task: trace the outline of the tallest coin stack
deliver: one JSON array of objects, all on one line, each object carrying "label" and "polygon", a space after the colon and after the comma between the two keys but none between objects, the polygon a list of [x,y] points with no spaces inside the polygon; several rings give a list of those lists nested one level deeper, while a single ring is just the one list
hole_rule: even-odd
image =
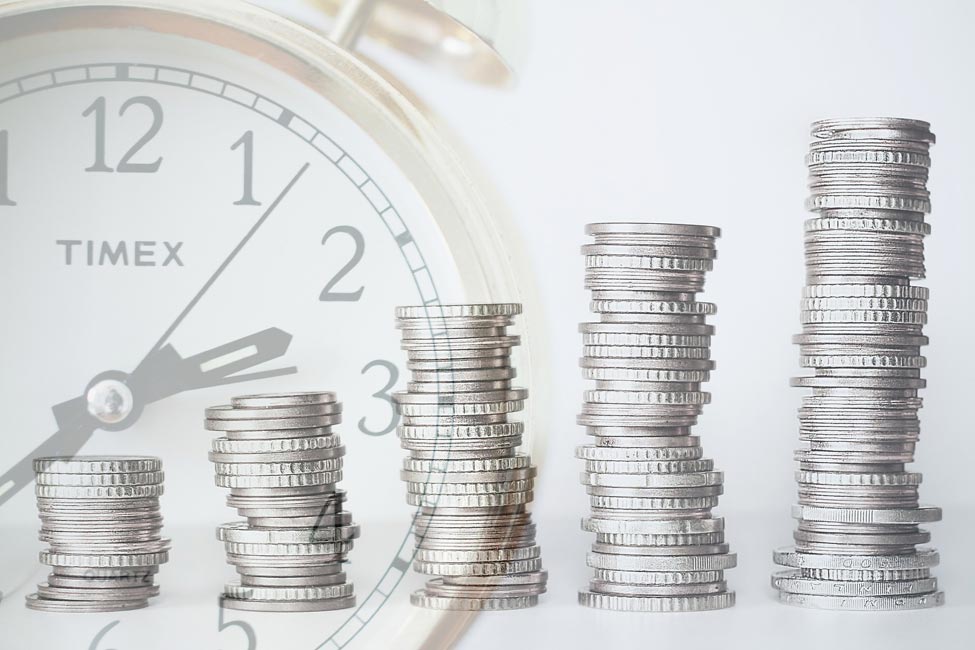
[{"label": "tallest coin stack", "polygon": [[799,502],[792,511],[799,523],[794,535],[795,548],[775,551],[775,562],[792,569],[772,576],[782,602],[799,606],[854,610],[920,609],[944,603],[929,569],[939,561],[936,551],[918,547],[931,537],[917,525],[940,520],[940,509],[918,505],[919,473],[906,471],[919,435],[919,389],[926,385],[921,376],[928,289],[911,285],[911,280],[924,277],[923,237],[930,231],[923,217],[931,208],[926,183],[930,164],[929,147],[935,141],[927,123],[907,119],[869,118],[820,121],[812,125],[813,140],[808,157],[811,195],[806,206],[819,215],[806,222],[805,247],[807,278],[801,305],[803,332],[794,339],[800,347],[801,365],[814,374],[793,380],[793,385],[813,389],[804,399],[799,412],[801,448],[796,452]]}]

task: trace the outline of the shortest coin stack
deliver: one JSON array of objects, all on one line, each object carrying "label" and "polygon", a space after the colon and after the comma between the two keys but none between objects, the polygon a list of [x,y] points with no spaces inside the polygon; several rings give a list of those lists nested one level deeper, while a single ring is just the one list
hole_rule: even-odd
[{"label": "shortest coin stack", "polygon": [[37,610],[59,612],[107,612],[139,609],[148,606],[148,600],[160,592],[153,579],[160,565],[168,561],[170,541],[161,537],[162,520],[158,500],[163,491],[162,463],[157,457],[100,457],[35,458],[37,504],[42,524],[39,539],[50,547],[40,554],[40,562],[52,566],[52,572],[35,593],[27,597],[27,607]]},{"label": "shortest coin stack", "polygon": [[399,431],[402,446],[410,452],[401,475],[408,486],[408,502],[419,508],[414,520],[415,544],[414,569],[435,576],[410,599],[420,607],[448,610],[507,610],[534,606],[546,588],[547,574],[542,568],[541,550],[535,539],[536,529],[529,510],[536,471],[529,456],[515,452],[522,441],[524,423],[508,421],[509,414],[522,410],[528,391],[511,386],[515,374],[510,353],[520,340],[506,331],[522,308],[516,304],[402,306],[397,311],[397,326],[402,332],[402,348],[407,351],[412,376],[406,392],[395,395],[402,421]]},{"label": "shortest coin stack", "polygon": [[248,521],[223,524],[217,531],[218,539],[224,542],[228,561],[240,574],[240,582],[226,584],[221,604],[230,609],[269,612],[302,612],[336,610],[355,606],[354,589],[342,569],[360,529],[343,507],[345,493],[335,487],[341,479],[345,448],[331,428],[341,422],[342,407],[333,392],[246,395],[232,399],[232,405],[206,409],[206,429],[226,434],[213,441],[209,457],[216,469],[216,485],[231,489],[226,503]]}]

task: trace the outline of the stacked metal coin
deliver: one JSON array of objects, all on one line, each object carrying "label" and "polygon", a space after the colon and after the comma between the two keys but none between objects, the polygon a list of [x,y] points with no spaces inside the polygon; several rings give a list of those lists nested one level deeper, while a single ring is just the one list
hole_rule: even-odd
[{"label": "stacked metal coin", "polygon": [[27,597],[27,607],[37,610],[61,612],[107,612],[140,609],[148,606],[148,599],[160,593],[153,580],[161,564],[167,562],[170,540],[161,537],[162,521],[159,504],[164,478],[160,459],[144,457],[83,457],[39,458],[34,460],[37,502],[41,521],[40,540],[50,546],[40,554],[40,561],[53,567],[46,583],[40,584],[36,593]]},{"label": "stacked metal coin", "polygon": [[332,428],[341,422],[342,406],[332,392],[251,395],[233,398],[231,405],[209,408],[206,412],[206,428],[226,435],[213,441],[209,457],[216,469],[216,485],[231,489],[226,502],[248,521],[220,525],[217,537],[224,542],[228,561],[240,574],[240,582],[226,584],[221,604],[230,609],[271,612],[303,612],[341,609],[355,606],[354,588],[342,570],[360,530],[343,506],[346,494],[335,486],[341,479],[345,448]]},{"label": "stacked metal coin", "polygon": [[595,242],[582,247],[586,260],[586,287],[592,290],[591,310],[599,315],[599,322],[580,325],[584,340],[583,375],[596,384],[586,392],[580,422],[596,443],[578,447],[577,456],[586,462],[582,480],[590,497],[592,515],[581,522],[583,530],[597,534],[587,563],[596,571],[588,589],[579,591],[579,603],[590,607],[626,611],[657,612],[713,610],[734,605],[734,592],[728,591],[723,571],[737,564],[724,539],[724,519],[711,516],[723,488],[723,476],[704,455],[698,438],[691,431],[710,395],[700,389],[714,367],[709,345],[713,329],[705,318],[716,311],[715,304],[697,301],[695,294],[704,290],[705,274],[712,269],[719,229],[707,226],[642,223],[602,223],[586,227]]},{"label": "stacked metal coin", "polygon": [[928,290],[910,283],[924,276],[923,238],[930,230],[923,217],[931,208],[926,184],[934,136],[926,122],[905,119],[869,118],[820,121],[812,125],[813,140],[808,157],[811,194],[806,206],[819,215],[807,221],[805,242],[807,277],[801,305],[803,332],[794,339],[800,347],[801,365],[813,374],[793,380],[793,385],[813,389],[804,399],[799,414],[801,448],[796,452],[799,501],[792,513],[798,520],[794,548],[775,551],[775,562],[791,569],[772,576],[772,583],[784,603],[809,607],[854,610],[891,610],[925,608],[944,603],[930,570],[939,561],[936,551],[916,547],[931,538],[918,524],[940,520],[941,509],[918,505],[919,473],[906,471],[918,441],[921,376]]},{"label": "stacked metal coin", "polygon": [[511,361],[511,350],[521,339],[506,332],[522,309],[517,304],[445,305],[397,308],[397,327],[402,330],[402,348],[407,351],[412,378],[406,391],[395,395],[402,421],[398,431],[402,446],[410,452],[401,474],[408,487],[408,502],[418,508],[414,523],[416,549],[413,568],[420,573],[438,576],[410,597],[415,605],[435,609],[468,610],[503,610],[534,606],[546,588],[547,574],[542,568],[541,551],[535,540],[535,526],[527,509],[533,497],[533,483],[536,471],[528,455],[517,453],[525,424],[509,421],[509,415],[523,409],[528,391],[511,386],[516,373]]}]

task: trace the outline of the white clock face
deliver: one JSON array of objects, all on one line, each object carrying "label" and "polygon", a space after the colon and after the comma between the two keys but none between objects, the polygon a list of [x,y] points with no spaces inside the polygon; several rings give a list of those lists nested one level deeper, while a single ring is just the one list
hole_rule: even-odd
[{"label": "white clock face", "polygon": [[[394,305],[465,299],[456,261],[422,197],[369,133],[327,100],[329,88],[311,88],[284,71],[288,61],[267,63],[228,46],[207,42],[205,28],[194,37],[137,29],[74,29],[2,39],[0,50],[0,302],[4,307],[0,348],[5,437],[0,472],[0,521],[6,548],[0,560],[0,626],[23,647],[87,647],[108,624],[120,620],[99,642],[104,648],[249,647],[245,630],[225,624],[243,618],[262,646],[315,647],[332,638],[330,648],[391,631],[409,614],[408,593],[420,580],[409,574],[411,513],[399,477],[401,458],[390,395],[407,376],[392,315]],[[339,429],[348,450],[343,488],[362,531],[348,569],[362,609],[318,614],[297,626],[286,616],[217,612],[217,596],[231,572],[212,527],[235,518],[206,458],[212,434],[203,430],[203,408],[247,392],[320,389],[335,390],[345,405],[345,422]],[[47,573],[36,561],[36,509],[23,464],[59,429],[46,453],[144,454],[162,457],[166,473],[165,534],[175,541],[172,559],[159,576],[163,596],[144,612],[68,617],[27,611],[22,600]],[[108,378],[129,385],[113,391]]]}]

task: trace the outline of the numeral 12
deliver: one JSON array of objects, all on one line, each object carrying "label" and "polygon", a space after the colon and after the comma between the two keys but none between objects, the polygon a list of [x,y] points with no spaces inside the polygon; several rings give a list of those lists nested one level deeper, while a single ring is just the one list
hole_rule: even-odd
[{"label": "numeral 12", "polygon": [[8,175],[9,153],[9,138],[7,130],[0,130],[0,206],[15,206],[16,202],[12,201],[9,197],[8,190]]}]

